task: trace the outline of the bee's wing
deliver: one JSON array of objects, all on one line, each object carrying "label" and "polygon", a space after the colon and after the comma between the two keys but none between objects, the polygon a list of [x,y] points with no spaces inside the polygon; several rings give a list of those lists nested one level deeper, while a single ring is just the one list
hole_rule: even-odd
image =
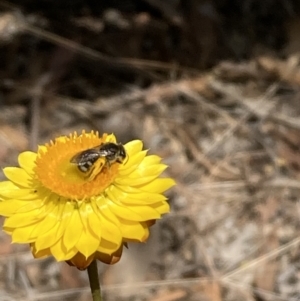
[{"label": "bee's wing", "polygon": [[84,164],[88,161],[95,161],[99,156],[100,155],[98,150],[95,148],[91,149],[89,149],[78,153],[73,156],[70,161],[72,163],[74,163],[78,165]]},{"label": "bee's wing", "polygon": [[83,155],[85,151],[78,153],[73,156],[70,161],[71,163],[80,164],[81,160],[82,162]]}]

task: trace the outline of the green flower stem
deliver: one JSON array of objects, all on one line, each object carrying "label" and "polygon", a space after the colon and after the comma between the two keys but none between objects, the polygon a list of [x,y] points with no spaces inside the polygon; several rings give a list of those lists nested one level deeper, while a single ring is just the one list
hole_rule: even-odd
[{"label": "green flower stem", "polygon": [[88,267],[88,273],[91,290],[92,296],[92,300],[95,301],[102,301],[101,291],[100,286],[99,278],[98,275],[97,262],[95,259]]}]

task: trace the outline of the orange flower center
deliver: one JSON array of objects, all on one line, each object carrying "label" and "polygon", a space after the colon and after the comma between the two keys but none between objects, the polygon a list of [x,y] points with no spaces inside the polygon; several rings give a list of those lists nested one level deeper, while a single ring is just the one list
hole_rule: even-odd
[{"label": "orange flower center", "polygon": [[[75,200],[80,200],[98,195],[106,189],[114,180],[117,175],[119,163],[114,163],[110,165],[105,164],[103,168],[98,170],[100,171],[91,178],[79,169],[76,163],[71,162],[71,159],[77,154],[88,149],[98,146],[102,143],[109,142],[115,142],[115,136],[105,134],[100,138],[98,132],[92,132],[88,134],[84,132],[79,137],[76,132],[68,137],[61,137],[39,148],[36,164],[36,170],[37,180],[41,182],[43,186],[60,196]],[[97,160],[103,160],[106,158],[100,158]],[[98,164],[97,161],[92,164]]]}]

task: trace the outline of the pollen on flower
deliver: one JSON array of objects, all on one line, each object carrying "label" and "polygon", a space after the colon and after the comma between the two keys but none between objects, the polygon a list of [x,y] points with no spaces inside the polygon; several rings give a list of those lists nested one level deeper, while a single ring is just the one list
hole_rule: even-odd
[{"label": "pollen on flower", "polygon": [[77,153],[112,140],[111,135],[104,134],[101,138],[100,138],[98,132],[87,135],[84,132],[82,135],[72,134],[68,137],[61,137],[40,148],[37,155],[35,172],[38,181],[42,183],[44,187],[57,194],[66,198],[73,199],[84,199],[99,194],[108,186],[112,183],[118,172],[118,164],[114,164],[108,168],[104,167],[102,171],[91,180],[87,179],[78,169],[76,165],[70,162],[70,159]]}]

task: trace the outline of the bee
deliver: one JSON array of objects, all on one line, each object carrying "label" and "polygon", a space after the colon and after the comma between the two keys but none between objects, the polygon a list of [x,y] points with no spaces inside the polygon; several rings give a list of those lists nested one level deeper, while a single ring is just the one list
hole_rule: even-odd
[{"label": "bee", "polygon": [[76,164],[79,171],[85,174],[89,180],[93,180],[97,174],[101,172],[104,167],[109,167],[116,162],[119,163],[123,163],[127,156],[124,146],[120,143],[117,144],[112,142],[106,142],[108,143],[103,143],[98,146],[83,151],[77,154],[71,158],[70,162]]}]

